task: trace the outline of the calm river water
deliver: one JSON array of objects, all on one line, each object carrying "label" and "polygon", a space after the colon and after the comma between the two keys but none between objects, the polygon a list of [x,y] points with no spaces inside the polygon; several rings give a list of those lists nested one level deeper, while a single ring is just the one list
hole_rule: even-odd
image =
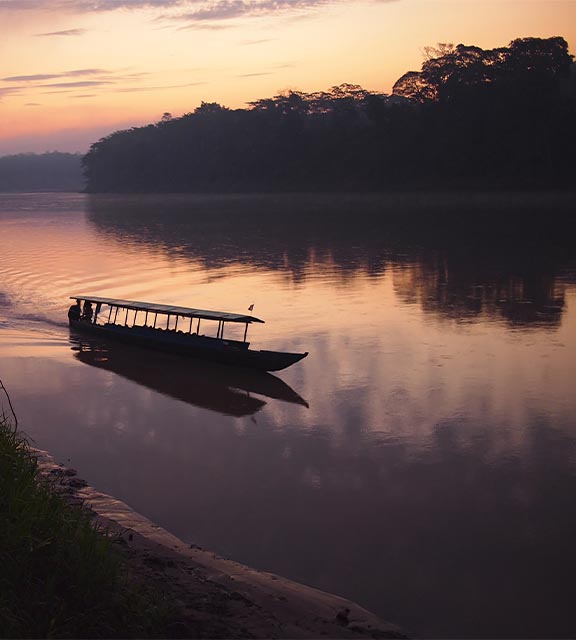
[{"label": "calm river water", "polygon": [[[421,637],[573,637],[576,518],[576,246],[573,226],[574,198],[557,195],[430,194],[374,196],[230,196],[94,197],[76,194],[20,194],[0,197],[0,376],[8,388],[21,425],[38,446],[76,469],[90,484],[121,499],[179,537],[236,560],[348,597]],[[254,314],[267,322],[250,330],[253,347],[310,352],[309,358],[275,376],[242,376],[159,355],[78,340],[67,328],[68,295],[82,293],[239,312],[254,304]]]}]

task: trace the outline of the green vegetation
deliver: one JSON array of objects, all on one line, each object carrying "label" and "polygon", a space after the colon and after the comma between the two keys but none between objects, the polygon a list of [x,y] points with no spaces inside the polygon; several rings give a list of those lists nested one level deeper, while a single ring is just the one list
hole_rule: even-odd
[{"label": "green vegetation", "polygon": [[231,109],[210,102],[177,119],[167,113],[155,124],[115,133],[93,144],[83,161],[89,192],[220,192],[372,190],[410,187],[571,187],[576,166],[576,69],[564,38],[520,38],[501,48],[486,50],[476,46],[444,44],[427,50],[421,71],[406,72],[395,84],[392,95],[370,92],[356,85],[344,84],[323,92],[307,93],[292,91],[252,102],[247,109]]},{"label": "green vegetation", "polygon": [[129,582],[118,550],[111,537],[98,530],[85,509],[71,505],[38,476],[36,461],[25,440],[3,416],[0,420],[0,638],[54,638],[165,637],[167,607],[162,610],[152,596]]}]

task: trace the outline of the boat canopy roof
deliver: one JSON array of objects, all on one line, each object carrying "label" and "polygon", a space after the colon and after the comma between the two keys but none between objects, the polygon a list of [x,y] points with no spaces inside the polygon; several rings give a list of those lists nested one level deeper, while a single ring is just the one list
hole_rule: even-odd
[{"label": "boat canopy roof", "polygon": [[155,313],[174,315],[185,317],[205,319],[218,321],[242,323],[246,324],[253,323],[265,323],[261,319],[248,315],[198,309],[137,301],[133,301],[100,297],[96,296],[76,295],[69,297],[72,299],[88,301],[92,303],[99,303],[122,308],[138,311],[145,311]]}]

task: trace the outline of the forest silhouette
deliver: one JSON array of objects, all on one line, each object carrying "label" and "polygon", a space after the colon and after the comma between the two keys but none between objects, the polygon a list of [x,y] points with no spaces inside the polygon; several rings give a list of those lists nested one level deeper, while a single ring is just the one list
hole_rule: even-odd
[{"label": "forest silhouette", "polygon": [[396,82],[391,95],[370,92],[357,85],[343,84],[324,92],[308,93],[289,91],[250,103],[246,109],[230,109],[216,103],[203,103],[193,112],[174,119],[167,112],[158,123],[113,133],[93,144],[83,160],[88,192],[218,192],[373,190],[408,187],[436,188],[497,187],[545,188],[571,186],[576,160],[573,150],[576,142],[576,72],[566,41],[561,37],[516,39],[507,47],[485,50],[475,46],[442,44],[425,50],[425,58],[420,72],[409,71]]}]

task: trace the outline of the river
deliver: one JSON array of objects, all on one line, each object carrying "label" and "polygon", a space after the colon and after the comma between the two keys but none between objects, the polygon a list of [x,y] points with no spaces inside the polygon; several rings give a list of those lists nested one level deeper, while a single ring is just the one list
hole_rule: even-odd
[{"label": "river", "polygon": [[[129,196],[112,197],[77,194],[3,194],[0,199],[0,376],[8,389],[22,429],[38,447],[47,450],[98,489],[114,495],[179,537],[238,561],[347,597],[422,638],[573,637],[576,632],[573,613],[576,524],[576,248],[572,224],[575,196],[531,194],[396,194],[385,195]],[[154,353],[82,341],[68,331],[66,314],[71,294],[89,294],[245,313],[250,305],[267,324],[250,327],[252,347],[311,352],[308,358],[275,376],[245,376]]]}]

